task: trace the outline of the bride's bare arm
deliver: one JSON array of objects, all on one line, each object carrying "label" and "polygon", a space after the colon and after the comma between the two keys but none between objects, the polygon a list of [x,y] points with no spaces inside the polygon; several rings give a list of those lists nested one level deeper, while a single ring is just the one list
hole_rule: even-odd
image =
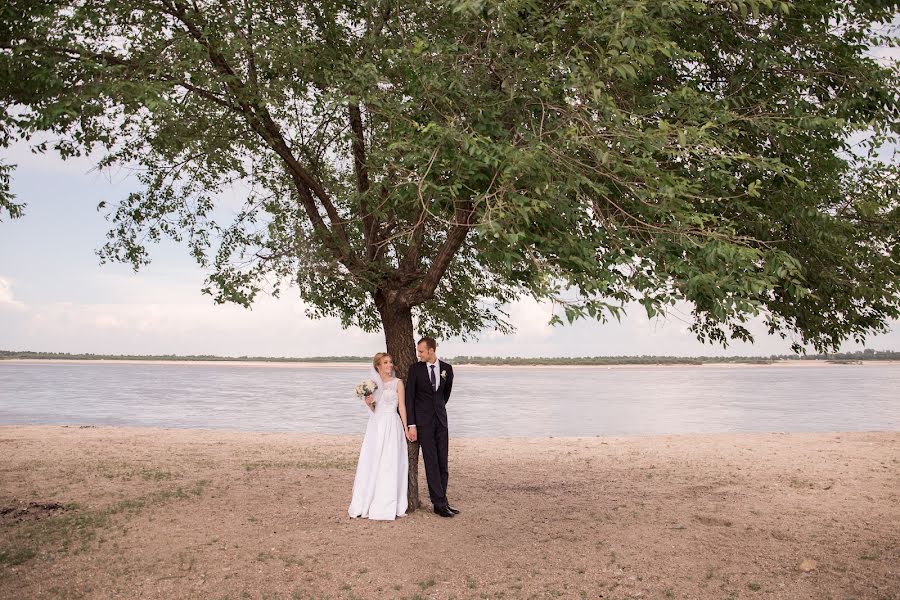
[{"label": "bride's bare arm", "polygon": [[403,425],[404,433],[405,435],[407,428],[407,417],[405,401],[404,385],[402,380],[398,380],[397,384],[398,408],[401,420]]}]

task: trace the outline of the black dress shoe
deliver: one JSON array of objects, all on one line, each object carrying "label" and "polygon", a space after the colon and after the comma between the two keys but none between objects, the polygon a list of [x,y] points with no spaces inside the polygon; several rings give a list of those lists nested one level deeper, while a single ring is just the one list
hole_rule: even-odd
[{"label": "black dress shoe", "polygon": [[434,506],[434,513],[442,517],[453,517],[454,513],[450,511],[447,507],[440,507]]},{"label": "black dress shoe", "polygon": [[459,510],[453,507],[448,505],[447,508],[449,511],[455,515],[459,514],[460,512]]}]

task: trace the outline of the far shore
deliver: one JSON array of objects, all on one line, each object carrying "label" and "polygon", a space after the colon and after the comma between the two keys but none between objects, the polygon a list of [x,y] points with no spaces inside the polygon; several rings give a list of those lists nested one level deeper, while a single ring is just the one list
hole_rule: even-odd
[{"label": "far shore", "polygon": [[391,523],[349,518],[347,514],[361,438],[357,436],[80,426],[0,426],[0,600],[31,598],[216,598],[469,600],[571,598],[720,600],[724,598],[895,600],[900,591],[900,432],[789,434],[784,433],[535,439],[451,439],[449,497],[463,513],[449,520],[430,511],[423,474],[418,485],[425,507]]},{"label": "far shore", "polygon": [[[577,364],[565,365],[536,363],[532,364],[490,365],[455,362],[449,359],[455,366],[476,369],[528,369],[535,368],[558,369],[578,369],[705,368],[743,369],[748,368],[837,367],[884,365],[899,365],[899,360],[877,360],[855,361],[829,360],[782,360],[767,362],[723,362],[687,363],[628,363],[606,364]],[[117,365],[168,365],[191,366],[216,366],[268,368],[342,368],[368,366],[368,362],[349,362],[259,361],[225,360],[206,361],[202,360],[158,360],[114,359],[19,359],[0,359],[0,366],[6,363],[15,364],[73,364],[90,365],[94,364]]]}]

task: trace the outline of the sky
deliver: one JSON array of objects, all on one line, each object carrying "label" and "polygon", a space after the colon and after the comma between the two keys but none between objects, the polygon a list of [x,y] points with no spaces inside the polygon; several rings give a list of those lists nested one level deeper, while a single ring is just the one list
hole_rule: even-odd
[{"label": "sky", "polygon": [[[17,164],[12,183],[17,202],[27,203],[24,218],[0,221],[0,349],[103,354],[212,354],[224,356],[366,356],[384,349],[383,334],[342,329],[337,319],[310,320],[297,294],[283,293],[282,298],[261,297],[250,310],[232,305],[217,305],[201,292],[206,274],[180,245],[167,243],[151,248],[152,263],[137,273],[122,264],[100,265],[95,252],[104,242],[109,225],[96,205],[102,200],[113,206],[137,185],[126,170],[98,173],[89,159],[62,161],[54,155],[35,155],[22,143],[5,152],[6,162]],[[508,307],[517,332],[506,336],[489,330],[471,341],[439,340],[439,353],[445,356],[527,356],[675,355],[692,356],[790,354],[790,341],[767,335],[761,326],[755,326],[756,344],[735,343],[727,349],[698,342],[690,332],[687,307],[666,319],[649,320],[640,307],[631,308],[621,323],[584,321],[565,326],[549,326],[551,307],[527,299]],[[871,337],[865,347],[900,350],[900,328],[896,323],[889,334]],[[863,347],[849,342],[844,351]]]}]

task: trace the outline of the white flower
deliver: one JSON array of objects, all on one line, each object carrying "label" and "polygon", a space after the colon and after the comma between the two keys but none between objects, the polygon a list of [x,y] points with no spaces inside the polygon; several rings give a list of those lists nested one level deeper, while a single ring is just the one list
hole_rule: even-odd
[{"label": "white flower", "polygon": [[442,370],[441,373],[441,378],[446,380],[447,374],[446,370]]},{"label": "white flower", "polygon": [[373,394],[378,387],[376,383],[370,379],[364,381],[360,383],[356,386],[355,391],[356,395],[360,398]]}]

